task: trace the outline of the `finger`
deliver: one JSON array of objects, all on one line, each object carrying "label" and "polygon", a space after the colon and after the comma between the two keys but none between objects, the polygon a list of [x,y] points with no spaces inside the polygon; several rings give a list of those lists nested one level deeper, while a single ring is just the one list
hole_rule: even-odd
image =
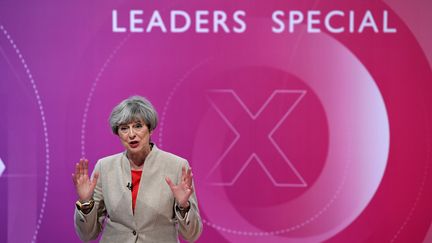
[{"label": "finger", "polygon": [[77,167],[77,171],[76,175],[77,173],[77,178],[83,177],[82,176],[82,160],[80,160],[77,164],[76,169]]},{"label": "finger", "polygon": [[190,188],[192,186],[192,182],[193,178],[192,170],[191,167],[188,171],[186,183]]},{"label": "finger", "polygon": [[91,184],[91,190],[94,191],[94,189],[97,184],[98,179],[99,177],[99,173],[97,172],[95,172],[93,176],[93,178]]},{"label": "finger", "polygon": [[165,180],[172,190],[175,186],[175,185],[172,181],[167,175],[165,178]]},{"label": "finger", "polygon": [[75,166],[75,175],[77,178],[80,172],[79,167],[79,163],[76,163]]},{"label": "finger", "polygon": [[186,168],[184,164],[182,167],[182,173],[181,180],[184,181],[185,181],[186,177]]},{"label": "finger", "polygon": [[99,177],[99,172],[95,172],[93,176],[92,182],[95,182],[96,183]]},{"label": "finger", "polygon": [[186,165],[184,165],[185,170],[185,174],[184,181],[186,183],[188,183],[191,171],[189,167]]},{"label": "finger", "polygon": [[87,163],[89,162],[85,159],[83,159],[82,164],[82,173],[85,177],[87,175],[88,177],[88,173],[86,167],[88,167]]},{"label": "finger", "polygon": [[191,190],[193,190],[193,184],[191,179],[190,181],[187,185],[187,188]]},{"label": "finger", "polygon": [[83,171],[84,175],[88,175],[88,161],[86,158],[83,163]]},{"label": "finger", "polygon": [[191,168],[188,168],[186,174],[186,178],[189,178],[191,174]]},{"label": "finger", "polygon": [[84,174],[83,166],[84,160],[84,159],[81,159],[79,163],[79,168],[78,166],[79,170],[79,173],[82,177]]}]

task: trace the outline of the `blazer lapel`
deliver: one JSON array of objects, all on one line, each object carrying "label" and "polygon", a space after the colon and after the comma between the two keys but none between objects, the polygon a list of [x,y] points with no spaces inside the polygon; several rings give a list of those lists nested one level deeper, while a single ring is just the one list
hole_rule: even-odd
[{"label": "blazer lapel", "polygon": [[129,161],[126,156],[126,152],[122,153],[121,162],[122,176],[121,178],[122,188],[125,188],[122,191],[124,195],[122,196],[127,200],[124,202],[128,209],[127,211],[127,215],[131,217],[133,216],[132,205],[132,195],[131,191],[128,187],[129,184],[130,186],[132,182],[131,173],[131,168],[129,162]]}]

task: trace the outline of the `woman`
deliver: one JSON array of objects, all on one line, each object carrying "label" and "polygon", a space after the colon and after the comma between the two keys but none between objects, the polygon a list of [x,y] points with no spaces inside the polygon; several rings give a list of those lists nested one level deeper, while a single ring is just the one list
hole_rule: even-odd
[{"label": "woman", "polygon": [[150,102],[141,96],[133,96],[123,101],[114,108],[110,116],[109,120],[113,133],[118,136],[126,151],[100,159],[97,163],[90,180],[88,173],[88,160],[82,159],[76,164],[75,173],[71,175],[78,195],[75,213],[75,224],[76,232],[83,241],[95,240],[103,230],[101,242],[113,242],[117,243],[134,242],[178,242],[178,231],[186,241],[194,241],[200,236],[202,229],[202,224],[194,191],[191,171],[186,160],[177,156],[161,150],[154,144],[150,142],[151,135],[157,125],[157,114]]}]

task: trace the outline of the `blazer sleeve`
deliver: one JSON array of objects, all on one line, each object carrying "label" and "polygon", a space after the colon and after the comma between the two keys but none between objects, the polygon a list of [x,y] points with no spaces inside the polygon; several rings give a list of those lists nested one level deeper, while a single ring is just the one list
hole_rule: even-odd
[{"label": "blazer sleeve", "polygon": [[101,169],[101,165],[100,161],[98,161],[92,174],[92,179],[95,172],[99,172],[99,177],[93,194],[93,198],[95,202],[93,209],[87,214],[85,214],[76,208],[75,207],[74,221],[75,225],[75,229],[80,239],[85,242],[96,239],[99,235],[103,228],[103,224],[106,214],[106,210],[103,198],[103,194],[102,179],[103,175],[100,173]]},{"label": "blazer sleeve", "polygon": [[[183,218],[178,210],[176,210],[177,206],[177,201],[174,206],[174,210],[179,226],[179,231],[183,238],[189,242],[193,242],[197,240],[201,234],[203,227],[201,219],[199,212],[197,198],[194,189],[193,193],[189,199],[190,207],[189,211],[188,211]],[[188,163],[185,161],[186,166],[189,167]],[[192,188],[195,188],[194,184]],[[181,172],[181,166],[180,169]]]}]

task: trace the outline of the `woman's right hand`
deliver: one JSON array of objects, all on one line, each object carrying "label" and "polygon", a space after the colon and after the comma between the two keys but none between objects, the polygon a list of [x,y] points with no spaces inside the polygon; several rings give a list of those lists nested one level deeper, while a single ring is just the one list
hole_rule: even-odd
[{"label": "woman's right hand", "polygon": [[90,178],[88,174],[88,160],[86,159],[81,159],[76,165],[75,169],[75,173],[72,174],[72,177],[76,190],[78,196],[80,201],[83,202],[88,201],[92,198],[93,194],[99,175],[100,174],[96,173],[95,172],[93,180],[90,180]]}]

